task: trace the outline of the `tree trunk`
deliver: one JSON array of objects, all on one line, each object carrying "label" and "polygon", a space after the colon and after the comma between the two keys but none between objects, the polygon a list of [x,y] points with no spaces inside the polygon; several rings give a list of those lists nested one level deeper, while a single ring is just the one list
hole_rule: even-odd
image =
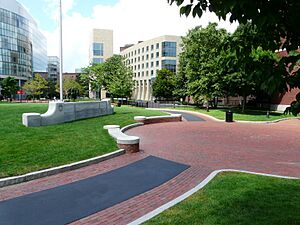
[{"label": "tree trunk", "polygon": [[243,99],[242,110],[242,114],[243,112],[244,114],[245,108],[247,97],[246,93],[244,93],[243,95]]}]

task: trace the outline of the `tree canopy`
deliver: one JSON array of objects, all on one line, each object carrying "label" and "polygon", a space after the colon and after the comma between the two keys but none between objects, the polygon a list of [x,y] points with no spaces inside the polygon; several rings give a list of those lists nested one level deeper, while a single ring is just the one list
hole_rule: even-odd
[{"label": "tree canopy", "polygon": [[39,97],[44,94],[46,90],[48,87],[48,83],[40,74],[36,74],[34,78],[34,79],[27,81],[23,87],[26,93],[27,94],[33,97]]},{"label": "tree canopy", "polygon": [[92,65],[84,69],[84,73],[81,75],[81,79],[86,83],[88,81],[92,88],[92,90],[96,90],[102,88],[106,90],[114,97],[127,97],[131,96],[132,91],[133,87],[133,81],[132,79],[133,73],[130,69],[126,67],[123,61],[123,57],[119,55],[114,55],[106,61],[104,63]]},{"label": "tree canopy", "polygon": [[18,87],[16,79],[13,77],[6,77],[8,78],[4,78],[1,83],[1,89],[2,89],[1,91],[4,97],[7,98],[14,98],[12,97],[16,94],[16,90],[17,91],[19,87]]},{"label": "tree canopy", "polygon": [[153,96],[154,96],[157,98],[172,99],[174,95],[173,94],[175,87],[175,74],[170,71],[166,69],[162,69],[157,72],[157,76],[155,80],[152,85],[153,92]]}]

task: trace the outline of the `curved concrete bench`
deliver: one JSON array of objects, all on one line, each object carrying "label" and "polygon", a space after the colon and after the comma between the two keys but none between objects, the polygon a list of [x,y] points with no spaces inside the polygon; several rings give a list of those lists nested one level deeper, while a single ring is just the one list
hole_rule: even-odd
[{"label": "curved concrete bench", "polygon": [[139,151],[139,144],[140,138],[136,136],[130,136],[126,134],[122,133],[122,132],[119,125],[107,125],[103,127],[104,129],[108,130],[108,132],[117,142],[118,146],[120,149],[124,149],[127,153],[134,153]]},{"label": "curved concrete bench", "polygon": [[112,107],[109,99],[103,99],[105,100],[94,102],[61,102],[59,101],[49,102],[48,110],[45,114],[33,113],[25,113],[22,115],[23,125],[30,127],[34,127],[51,125],[64,123],[67,122],[74,121],[82,119],[91,118],[106,115],[113,114],[114,110],[113,105]]},{"label": "curved concrete bench", "polygon": [[180,114],[169,114],[171,115],[161,116],[153,116],[149,117],[141,116],[135,116],[134,119],[135,121],[140,122],[146,125],[147,124],[159,123],[168,122],[178,122],[182,121],[182,115]]}]

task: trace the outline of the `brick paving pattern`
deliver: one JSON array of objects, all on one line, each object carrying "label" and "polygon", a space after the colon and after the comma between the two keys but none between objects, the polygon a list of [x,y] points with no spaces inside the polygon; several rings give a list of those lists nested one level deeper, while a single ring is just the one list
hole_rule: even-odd
[{"label": "brick paving pattern", "polygon": [[47,189],[79,180],[112,170],[152,155],[190,165],[191,167],[173,179],[147,192],[73,223],[78,225],[105,224],[126,224],[136,219],[181,195],[197,185],[213,171],[219,169],[237,169],[288,176],[300,177],[300,144],[299,140],[300,134],[300,120],[286,121],[274,124],[253,124],[231,123],[213,122],[206,118],[207,122],[179,122],[155,124],[137,127],[126,132],[129,134],[139,136],[141,140],[139,153],[127,154],[113,159],[80,169],[0,189],[0,200],[10,199],[19,196]]}]

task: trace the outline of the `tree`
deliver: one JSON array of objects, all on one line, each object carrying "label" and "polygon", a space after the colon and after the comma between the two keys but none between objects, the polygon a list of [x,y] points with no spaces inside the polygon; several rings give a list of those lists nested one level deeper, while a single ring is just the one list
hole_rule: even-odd
[{"label": "tree", "polygon": [[241,24],[233,34],[227,38],[223,45],[225,46],[219,57],[219,64],[222,65],[219,70],[222,75],[223,73],[223,78],[225,85],[224,87],[229,95],[239,95],[243,97],[242,111],[244,111],[246,102],[247,96],[255,94],[262,91],[269,95],[270,95],[279,90],[283,90],[286,86],[280,75],[280,71],[275,69],[279,61],[279,57],[274,52],[262,49],[268,46],[268,42],[260,32],[250,22],[246,24]]},{"label": "tree", "polygon": [[286,48],[288,53],[288,57],[283,57],[278,63],[279,68],[287,68],[284,74],[282,74],[283,79],[286,80],[291,88],[300,87],[300,72],[299,68],[300,60],[300,52],[294,51],[298,49],[300,41],[300,31],[299,27],[300,15],[300,0],[284,0],[270,1],[254,0],[250,1],[246,0],[233,0],[229,1],[211,0],[190,0],[190,4],[183,0],[167,0],[171,4],[175,3],[182,8],[180,8],[180,14],[188,16],[191,12],[193,17],[201,17],[204,11],[208,10],[215,13],[220,18],[225,20],[228,15],[231,22],[237,21],[241,24],[245,24],[250,21],[256,26],[259,33],[264,34],[266,39],[268,39],[270,44],[268,50],[274,51],[280,48]]},{"label": "tree", "polygon": [[27,81],[23,87],[23,88],[25,91],[25,93],[33,97],[38,97],[40,98],[46,91],[48,87],[48,83],[40,74],[36,74],[33,80]]},{"label": "tree", "polygon": [[192,96],[194,100],[201,102],[202,100],[220,97],[224,95],[222,81],[222,77],[220,77],[218,59],[224,39],[228,37],[228,33],[223,29],[217,29],[217,23],[210,23],[206,28],[198,27],[191,30],[185,38],[183,38],[183,52],[180,56],[180,61],[185,64],[180,65],[179,73],[185,73],[188,81],[188,93]]},{"label": "tree", "polygon": [[89,89],[89,86],[92,88],[90,89],[94,91],[98,91],[102,88],[106,88],[107,84],[106,82],[107,80],[105,76],[104,67],[104,63],[100,63],[102,64],[94,64],[87,67],[83,69],[83,73],[80,76],[81,83],[85,84],[84,89]]},{"label": "tree", "polygon": [[19,88],[19,87],[15,78],[13,77],[7,77],[2,80],[1,85],[2,90],[1,91],[4,97],[7,98],[13,98],[13,97],[16,93],[16,92]]},{"label": "tree", "polygon": [[179,58],[179,66],[178,71],[175,75],[175,80],[174,78],[175,83],[175,87],[173,93],[174,97],[178,99],[183,99],[183,100],[189,95],[188,92],[188,79],[186,73],[186,67],[188,63],[188,60],[186,56],[186,51],[185,53],[184,51],[180,53]]},{"label": "tree", "polygon": [[124,96],[125,97],[130,97],[132,93],[133,87],[133,74],[132,70],[131,70],[125,66],[123,57],[119,55],[114,55],[106,61],[103,65],[104,82],[104,86],[108,92],[109,92],[112,97],[121,97],[123,101]]},{"label": "tree", "polygon": [[166,69],[162,69],[157,72],[157,76],[152,86],[153,94],[156,98],[172,99],[173,98],[173,94],[175,87],[175,81],[174,83],[175,78],[175,74],[170,71]]},{"label": "tree", "polygon": [[[64,95],[69,99],[75,99],[83,93],[83,89],[81,85],[76,81],[71,78],[67,77],[65,79],[64,77],[63,87]],[[59,91],[59,85],[58,83],[56,89],[58,93]]]}]

